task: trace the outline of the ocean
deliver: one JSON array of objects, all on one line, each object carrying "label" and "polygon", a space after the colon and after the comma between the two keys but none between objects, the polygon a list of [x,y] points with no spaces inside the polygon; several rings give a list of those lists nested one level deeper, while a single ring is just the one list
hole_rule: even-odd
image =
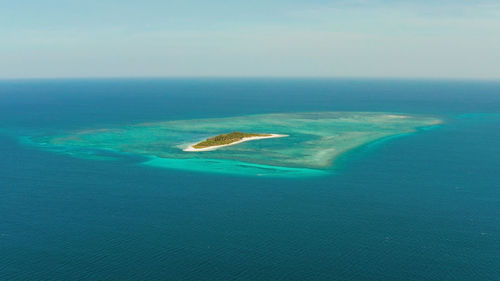
[{"label": "ocean", "polygon": [[[0,81],[0,280],[500,280],[500,81],[356,79],[218,79],[213,78],[145,79],[61,79]],[[439,126],[368,143],[341,154],[335,173],[314,177],[277,178],[160,168],[140,164],[143,159],[133,154],[107,161],[79,157],[47,150],[31,145],[26,141],[40,136],[88,129],[121,127],[129,124],[281,113],[330,112],[390,112],[431,116],[444,120]]]}]

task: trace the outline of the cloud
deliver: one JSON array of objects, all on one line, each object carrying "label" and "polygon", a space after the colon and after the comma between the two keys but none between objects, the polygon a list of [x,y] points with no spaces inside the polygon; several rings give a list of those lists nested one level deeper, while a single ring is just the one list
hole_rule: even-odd
[{"label": "cloud", "polygon": [[4,43],[0,45],[0,60],[10,67],[0,69],[0,77],[27,76],[127,76],[347,76],[382,77],[466,77],[483,78],[500,77],[500,58],[499,17],[493,17],[500,9],[495,3],[464,4],[448,2],[442,5],[434,4],[423,5],[408,1],[390,3],[359,1],[338,1],[333,4],[323,5],[289,6],[281,9],[274,20],[244,21],[233,24],[223,21],[205,25],[198,24],[182,25],[171,24],[130,26],[113,25],[96,28],[77,26],[60,26],[56,28],[22,28],[0,32]]}]

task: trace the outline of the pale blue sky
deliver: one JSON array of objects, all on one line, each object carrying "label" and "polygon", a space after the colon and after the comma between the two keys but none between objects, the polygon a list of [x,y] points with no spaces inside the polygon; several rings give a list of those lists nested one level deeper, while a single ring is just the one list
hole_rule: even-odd
[{"label": "pale blue sky", "polygon": [[277,76],[453,78],[500,78],[500,1],[451,1],[447,0],[395,1],[323,1],[319,0],[301,1],[219,1],[177,0],[171,1],[149,0],[138,1],[120,0],[94,0],[80,1],[58,0],[0,0],[0,78],[35,77],[111,77],[176,76]]}]

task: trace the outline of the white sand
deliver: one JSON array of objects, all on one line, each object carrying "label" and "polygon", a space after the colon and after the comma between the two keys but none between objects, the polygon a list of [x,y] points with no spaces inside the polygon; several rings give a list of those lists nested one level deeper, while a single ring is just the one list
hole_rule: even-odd
[{"label": "white sand", "polygon": [[288,135],[278,134],[269,134],[268,136],[264,136],[246,137],[241,139],[241,140],[233,142],[228,144],[212,146],[203,148],[194,148],[193,146],[197,144],[198,143],[194,144],[188,146],[187,148],[183,149],[183,151],[190,152],[211,151],[218,149],[222,147],[230,146],[238,144],[243,142],[261,139],[273,138],[288,137]]}]

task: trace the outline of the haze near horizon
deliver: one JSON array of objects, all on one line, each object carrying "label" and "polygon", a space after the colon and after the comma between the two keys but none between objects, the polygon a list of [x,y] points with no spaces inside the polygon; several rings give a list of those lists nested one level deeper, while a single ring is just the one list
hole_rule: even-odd
[{"label": "haze near horizon", "polygon": [[307,1],[255,1],[251,3],[189,0],[185,1],[141,1],[93,0],[81,2],[57,0],[39,2],[38,0],[4,1],[0,13],[0,62],[0,78],[119,77],[178,76],[274,77],[278,76],[331,77],[456,78],[500,79],[500,3],[488,0],[471,2],[467,1]]}]

